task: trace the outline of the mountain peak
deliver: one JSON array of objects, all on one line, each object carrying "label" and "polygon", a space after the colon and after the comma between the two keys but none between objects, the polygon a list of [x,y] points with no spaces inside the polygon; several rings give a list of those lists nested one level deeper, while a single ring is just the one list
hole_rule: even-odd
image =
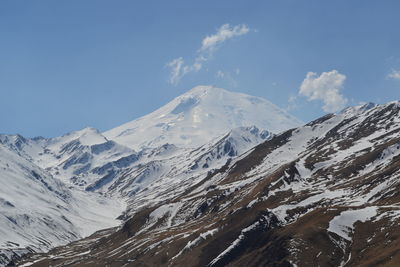
[{"label": "mountain peak", "polygon": [[185,93],[184,94],[184,95],[189,94],[196,94],[207,93],[211,91],[227,91],[221,88],[218,88],[214,86],[210,85],[199,85],[194,87]]},{"label": "mountain peak", "polygon": [[99,131],[98,129],[91,127],[87,127],[80,130],[71,132],[64,135],[60,137],[54,138],[53,137],[52,142],[63,142],[63,143],[69,140],[70,141],[78,139],[81,144],[84,145],[91,145],[103,143],[108,141]]},{"label": "mountain peak", "polygon": [[183,147],[195,147],[201,145],[214,138],[229,131],[233,128],[244,126],[254,126],[276,133],[301,125],[302,122],[270,102],[262,98],[229,91],[224,89],[211,86],[206,86],[202,85],[193,88],[157,110],[143,117],[127,123],[116,128],[103,133],[107,138],[115,141],[134,149],[139,149],[145,147],[157,147],[168,142]]},{"label": "mountain peak", "polygon": [[182,97],[204,97],[209,96],[213,94],[234,93],[225,89],[217,87],[210,85],[200,85],[194,87],[177,98]]}]

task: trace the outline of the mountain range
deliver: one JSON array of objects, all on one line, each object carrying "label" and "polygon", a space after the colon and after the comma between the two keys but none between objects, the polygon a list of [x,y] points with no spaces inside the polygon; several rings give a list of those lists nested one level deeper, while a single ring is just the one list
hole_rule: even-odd
[{"label": "mountain range", "polygon": [[[213,169],[222,166],[228,159],[238,156],[255,145],[271,137],[272,133],[257,127],[270,126],[277,130],[302,123],[266,100],[209,86],[199,86],[173,100],[163,107],[148,115],[104,133],[90,127],[53,138],[25,138],[19,135],[0,135],[0,156],[2,167],[1,176],[5,186],[0,192],[0,237],[0,260],[3,264],[28,252],[44,252],[52,248],[84,237],[98,230],[118,225],[133,212],[142,206],[160,202],[185,190],[185,186],[178,186],[183,183],[189,186]],[[281,127],[276,120],[277,116],[285,122]],[[266,113],[261,120],[257,111]],[[217,102],[223,103],[222,109]]]},{"label": "mountain range", "polygon": [[336,114],[329,114],[305,124],[264,99],[206,86],[198,86],[153,113],[103,133],[90,127],[55,138],[26,138],[16,135],[0,135],[0,168],[5,186],[0,189],[1,262],[23,266],[377,266],[396,266],[400,260],[400,237],[398,233],[400,217],[400,102],[392,102],[382,105],[368,104],[347,108]]}]

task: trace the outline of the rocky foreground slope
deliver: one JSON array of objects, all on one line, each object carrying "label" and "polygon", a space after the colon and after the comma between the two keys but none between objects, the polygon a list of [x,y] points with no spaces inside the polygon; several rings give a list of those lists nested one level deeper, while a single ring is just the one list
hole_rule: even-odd
[{"label": "rocky foreground slope", "polygon": [[275,136],[236,158],[228,160],[220,167],[210,171],[203,177],[176,194],[168,196],[161,201],[140,205],[130,211],[130,215],[121,227],[101,231],[85,239],[52,250],[46,254],[34,254],[19,263],[25,266],[257,266],[398,266],[400,259],[400,102],[393,102],[383,105],[368,104],[347,109],[336,115],[327,115],[304,126],[287,131]]}]

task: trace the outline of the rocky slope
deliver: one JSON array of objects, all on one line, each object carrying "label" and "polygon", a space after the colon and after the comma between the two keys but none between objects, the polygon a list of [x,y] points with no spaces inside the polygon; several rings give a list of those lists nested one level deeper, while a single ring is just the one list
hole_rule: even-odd
[{"label": "rocky slope", "polygon": [[208,172],[189,185],[182,184],[183,190],[167,196],[158,202],[144,202],[132,209],[122,227],[96,233],[90,237],[63,247],[56,248],[47,254],[35,254],[21,263],[33,266],[148,266],[380,266],[397,266],[400,261],[400,194],[400,101],[382,105],[369,104],[347,109],[338,114],[327,115],[304,126],[281,133],[239,156],[226,161],[223,165]]}]

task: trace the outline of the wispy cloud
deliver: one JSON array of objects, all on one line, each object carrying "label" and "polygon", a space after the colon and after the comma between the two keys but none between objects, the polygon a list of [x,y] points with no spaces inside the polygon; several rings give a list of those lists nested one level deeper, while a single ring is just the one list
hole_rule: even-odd
[{"label": "wispy cloud", "polygon": [[235,37],[243,35],[248,33],[250,30],[245,24],[233,26],[233,27],[228,24],[224,24],[218,29],[217,33],[206,37],[203,39],[201,48],[200,49],[201,52],[212,52],[214,51],[224,42]]},{"label": "wispy cloud", "polygon": [[387,78],[391,79],[400,80],[400,70],[392,70],[392,72],[387,75]]},{"label": "wispy cloud", "polygon": [[312,72],[308,72],[299,89],[299,94],[307,97],[308,101],[318,100],[322,100],[324,104],[322,108],[326,112],[335,112],[345,107],[348,100],[340,93],[343,87],[346,77],[344,74],[340,74],[337,70],[333,70],[329,72],[324,72],[319,76],[317,76],[317,73]]},{"label": "wispy cloud", "polygon": [[195,72],[199,71],[202,67],[202,64],[197,62],[191,65],[184,65],[184,59],[181,57],[175,59],[168,63],[167,62],[167,67],[171,68],[170,69],[170,74],[169,81],[170,83],[175,85],[179,83],[179,82],[183,76],[190,72]]},{"label": "wispy cloud", "polygon": [[193,72],[197,72],[202,69],[204,63],[208,61],[223,43],[232,38],[246,34],[251,30],[244,24],[233,26],[228,25],[230,24],[224,24],[219,28],[215,34],[205,37],[202,41],[200,49],[197,50],[195,59],[192,64],[185,64],[183,57],[179,57],[167,63],[166,66],[170,68],[170,76],[168,82],[176,86],[184,76],[189,73]]}]

